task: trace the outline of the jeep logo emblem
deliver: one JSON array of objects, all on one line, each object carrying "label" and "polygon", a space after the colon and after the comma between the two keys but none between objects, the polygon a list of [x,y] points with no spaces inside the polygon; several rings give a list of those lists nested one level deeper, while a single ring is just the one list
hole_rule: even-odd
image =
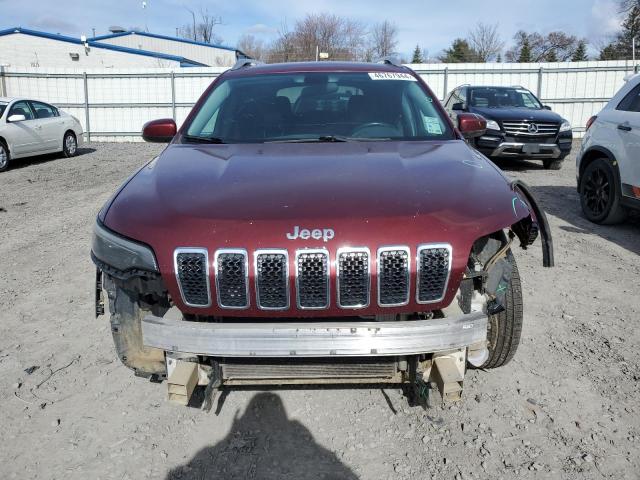
[{"label": "jeep logo emblem", "polygon": [[325,243],[326,242],[334,238],[335,234],[334,230],[329,228],[319,229],[302,229],[301,230],[299,226],[295,226],[292,233],[286,233],[286,237],[290,240],[302,239],[305,240],[312,238],[316,240],[322,239]]},{"label": "jeep logo emblem", "polygon": [[528,132],[532,134],[538,133],[538,125],[534,123],[532,123],[528,125]]}]

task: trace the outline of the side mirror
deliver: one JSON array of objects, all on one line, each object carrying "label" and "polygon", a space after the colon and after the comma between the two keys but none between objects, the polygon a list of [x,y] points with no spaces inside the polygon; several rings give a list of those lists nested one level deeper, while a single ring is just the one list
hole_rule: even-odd
[{"label": "side mirror", "polygon": [[543,105],[543,109],[548,110],[552,110],[550,106],[548,105]]},{"label": "side mirror", "polygon": [[7,118],[7,120],[9,123],[13,123],[18,122],[25,121],[26,119],[25,115],[19,114],[13,114]]},{"label": "side mirror", "polygon": [[487,126],[487,122],[485,118],[479,115],[472,113],[462,113],[457,116],[459,130],[465,139],[468,139],[478,137],[485,133]]},{"label": "side mirror", "polygon": [[464,111],[465,109],[465,104],[461,102],[457,102],[459,103],[454,103],[451,108],[455,111]]},{"label": "side mirror", "polygon": [[158,120],[153,120],[148,122],[143,126],[142,133],[142,137],[146,142],[159,143],[169,143],[177,133],[177,127],[175,121],[172,119],[160,119]]}]

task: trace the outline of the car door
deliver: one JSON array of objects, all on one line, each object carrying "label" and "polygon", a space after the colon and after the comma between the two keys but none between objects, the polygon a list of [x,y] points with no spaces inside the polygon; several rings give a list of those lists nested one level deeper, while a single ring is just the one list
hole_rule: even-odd
[{"label": "car door", "polygon": [[[42,140],[38,132],[34,114],[27,100],[21,100],[15,102],[9,107],[9,111],[6,116],[5,134],[13,156],[24,156],[35,153],[42,149]],[[23,115],[26,119],[22,121],[12,122],[8,121],[12,115]]]},{"label": "car door", "polygon": [[626,193],[634,187],[640,187],[640,83],[623,98],[615,110],[610,110],[604,119],[612,123],[611,128],[618,139],[617,143],[622,154],[616,157],[618,162],[622,185],[623,192]]},{"label": "car door", "polygon": [[64,131],[64,121],[59,115],[58,110],[51,105],[36,101],[29,101],[35,116],[35,127],[43,143],[43,150],[57,150],[61,149],[62,142]]}]

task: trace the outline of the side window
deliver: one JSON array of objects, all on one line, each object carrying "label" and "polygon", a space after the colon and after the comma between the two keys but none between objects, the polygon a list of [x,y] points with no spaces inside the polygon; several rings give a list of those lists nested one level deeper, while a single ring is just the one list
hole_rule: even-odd
[{"label": "side window", "polygon": [[640,83],[628,93],[624,98],[618,105],[616,109],[621,111],[640,112]]},{"label": "side window", "polygon": [[35,117],[39,119],[49,118],[57,116],[55,108],[47,104],[39,102],[31,101],[31,105],[35,113]]},{"label": "side window", "polygon": [[453,103],[453,100],[455,92],[454,90],[453,92],[451,92],[446,100],[444,105],[445,109],[450,110]]},{"label": "side window", "polygon": [[7,118],[13,115],[24,115],[26,120],[31,120],[35,118],[30,107],[26,101],[19,101],[14,103],[11,108],[7,117]]},{"label": "side window", "polygon": [[466,88],[462,88],[459,92],[459,102],[465,104],[465,107],[467,104],[467,90]]}]

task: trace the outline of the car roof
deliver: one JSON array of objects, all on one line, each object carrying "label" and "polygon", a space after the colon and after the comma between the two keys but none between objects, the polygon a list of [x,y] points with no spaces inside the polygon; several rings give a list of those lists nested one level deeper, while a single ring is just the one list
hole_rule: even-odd
[{"label": "car roof", "polygon": [[225,72],[225,76],[250,76],[263,74],[282,73],[333,72],[401,72],[406,73],[412,71],[407,67],[394,65],[386,63],[350,62],[324,61],[322,62],[297,62],[266,64],[261,64],[243,67],[238,69]]}]

